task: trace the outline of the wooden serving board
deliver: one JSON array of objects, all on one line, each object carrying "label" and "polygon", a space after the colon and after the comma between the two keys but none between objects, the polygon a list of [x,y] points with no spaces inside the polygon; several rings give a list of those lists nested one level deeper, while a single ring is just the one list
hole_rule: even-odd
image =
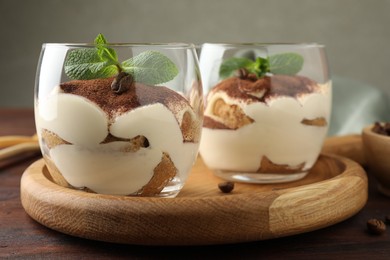
[{"label": "wooden serving board", "polygon": [[361,134],[353,134],[349,135],[341,136],[336,136],[328,137],[325,141],[322,151],[324,153],[330,153],[342,156],[353,160],[361,165],[366,165],[366,159],[364,153],[362,138]]},{"label": "wooden serving board", "polygon": [[302,233],[326,227],[346,219],[357,213],[366,203],[368,191],[367,178],[365,172],[359,164],[344,157],[323,153],[314,167],[304,179],[292,183],[265,185],[236,183],[233,192],[226,194],[219,191],[218,184],[222,180],[214,176],[199,157],[184,188],[176,198],[143,198],[94,194],[62,187],[52,182],[42,159],[35,162],[24,172],[21,182],[21,196],[22,204],[28,214],[39,223],[58,231],[75,236],[89,239],[119,243],[147,245],[202,245],[232,243],[263,240]]}]

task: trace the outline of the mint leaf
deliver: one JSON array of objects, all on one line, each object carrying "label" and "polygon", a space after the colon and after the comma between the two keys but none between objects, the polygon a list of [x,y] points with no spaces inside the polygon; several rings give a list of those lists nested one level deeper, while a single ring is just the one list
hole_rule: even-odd
[{"label": "mint leaf", "polygon": [[178,74],[178,70],[175,64],[167,57],[161,53],[156,51],[145,51],[136,56],[121,63],[119,63],[117,55],[114,49],[110,48],[105,38],[101,33],[95,39],[94,43],[96,47],[94,48],[83,48],[71,50],[65,60],[64,69],[67,76],[72,79],[86,80],[91,79],[112,77],[123,71],[132,75],[133,79],[136,81],[154,85],[172,80]]},{"label": "mint leaf", "polygon": [[102,34],[99,34],[95,39],[94,43],[95,43],[98,53],[99,57],[103,60],[110,62],[112,64],[117,64],[118,62],[117,63],[118,60],[117,55],[114,49],[110,48],[107,47],[107,42],[105,38]]},{"label": "mint leaf", "polygon": [[266,73],[269,72],[269,60],[261,57],[257,57],[256,60],[246,67],[249,73],[253,73],[257,75],[259,77],[265,76]]},{"label": "mint leaf", "polygon": [[269,69],[271,73],[276,74],[294,75],[298,73],[302,68],[304,61],[303,57],[301,55],[294,53],[281,53],[283,54],[278,54],[270,56],[269,59]]},{"label": "mint leaf", "polygon": [[219,74],[222,79],[232,76],[236,70],[243,68],[247,70],[249,73],[253,73],[257,75],[257,77],[262,77],[269,73],[275,74],[294,75],[298,73],[302,68],[304,61],[303,57],[296,53],[283,53],[279,54],[272,55],[267,58],[257,57],[254,61],[247,58],[240,58],[234,57],[227,59],[222,63],[220,67]]},{"label": "mint leaf", "polygon": [[178,70],[175,64],[167,57],[161,53],[156,51],[145,51],[134,57],[122,62],[121,66],[124,71],[132,75],[135,81],[141,82],[153,85],[170,81],[178,75]]},{"label": "mint leaf", "polygon": [[95,49],[89,48],[83,48],[77,49],[70,51],[65,62],[65,72],[67,76],[73,79],[85,80],[97,78],[105,78],[113,76],[117,73],[119,69],[116,65],[118,64],[116,52],[111,48],[106,48],[107,42],[103,35],[99,34],[95,39],[94,44],[95,42],[96,47]]},{"label": "mint leaf", "polygon": [[226,59],[220,66],[219,74],[221,78],[227,78],[233,75],[233,73],[237,70],[241,68],[247,68],[251,66],[253,66],[253,61],[247,58],[241,58],[234,57]]},{"label": "mint leaf", "polygon": [[107,43],[107,42],[103,34],[97,34],[99,35],[95,38],[94,43],[97,45],[106,45]]},{"label": "mint leaf", "polygon": [[64,65],[65,72],[67,76],[73,79],[77,79],[84,80],[98,78],[104,78],[113,76],[118,71],[117,68],[110,66],[110,63],[101,59],[96,49],[84,48],[80,49],[75,49],[69,52]]}]

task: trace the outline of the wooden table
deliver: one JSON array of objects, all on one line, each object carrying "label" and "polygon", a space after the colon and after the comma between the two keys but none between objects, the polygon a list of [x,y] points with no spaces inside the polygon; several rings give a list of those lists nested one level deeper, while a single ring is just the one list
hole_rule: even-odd
[{"label": "wooden table", "polygon": [[[20,201],[20,179],[23,172],[31,163],[40,158],[39,154],[28,154],[0,164],[0,257],[45,259],[64,258],[68,259],[79,258],[93,259],[100,258],[166,258],[170,257],[185,258],[235,258],[239,259],[254,258],[270,259],[268,258],[293,259],[301,258],[308,259],[390,259],[390,225],[385,234],[379,236],[369,234],[366,229],[366,223],[369,218],[383,218],[390,213],[390,199],[378,193],[376,186],[376,182],[368,172],[369,182],[369,198],[367,204],[359,213],[347,220],[327,228],[299,235],[271,240],[229,245],[182,247],[153,247],[113,244],[88,240],[69,236],[49,229],[32,220],[25,212]],[[31,135],[35,133],[33,114],[32,109],[0,109],[0,135]]]}]

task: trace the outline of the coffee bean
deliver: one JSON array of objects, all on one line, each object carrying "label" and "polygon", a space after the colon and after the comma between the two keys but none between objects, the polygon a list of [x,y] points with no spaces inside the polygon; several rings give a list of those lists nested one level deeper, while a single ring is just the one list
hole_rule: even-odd
[{"label": "coffee bean", "polygon": [[368,231],[372,234],[379,235],[383,234],[386,230],[386,226],[383,221],[376,219],[369,219],[367,222],[367,227]]},{"label": "coffee bean", "polygon": [[223,182],[218,184],[219,189],[224,193],[230,193],[234,188],[234,183],[232,182]]}]

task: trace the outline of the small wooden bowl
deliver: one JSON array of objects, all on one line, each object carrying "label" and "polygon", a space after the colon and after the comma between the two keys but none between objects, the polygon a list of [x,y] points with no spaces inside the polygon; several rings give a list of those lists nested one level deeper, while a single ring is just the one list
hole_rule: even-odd
[{"label": "small wooden bowl", "polygon": [[385,195],[390,196],[390,137],[376,133],[377,132],[372,131],[373,125],[371,125],[364,128],[362,134],[363,148],[366,160],[369,167],[372,171],[371,171],[378,181],[378,187],[379,191]]}]

